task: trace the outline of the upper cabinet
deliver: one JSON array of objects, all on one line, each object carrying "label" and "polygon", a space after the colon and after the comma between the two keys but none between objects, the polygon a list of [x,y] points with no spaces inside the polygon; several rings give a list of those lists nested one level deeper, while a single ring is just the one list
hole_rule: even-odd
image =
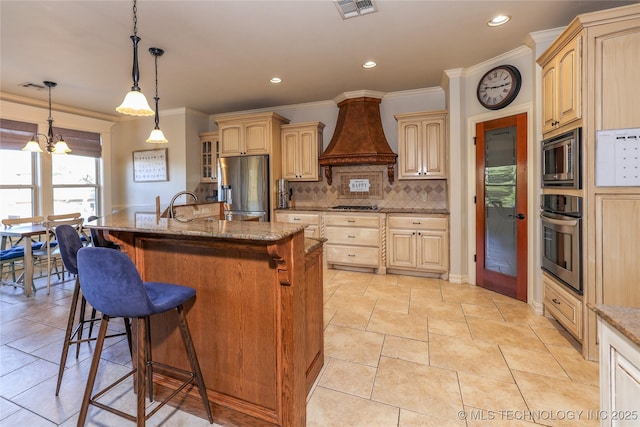
[{"label": "upper cabinet", "polygon": [[307,123],[281,125],[282,151],[282,158],[283,178],[292,181],[318,181],[319,177],[319,169],[318,156],[322,149],[323,133],[324,124],[320,122],[311,122]]},{"label": "upper cabinet", "polygon": [[[248,155],[255,155],[272,154],[274,141],[274,135],[278,137],[276,142],[279,142],[279,127],[281,123],[288,123],[287,119],[274,113],[264,113],[251,115],[231,116],[225,117],[218,120],[218,129],[220,141],[219,146],[219,156],[224,157]],[[273,131],[277,128],[277,132]]]},{"label": "upper cabinet", "polygon": [[217,156],[218,132],[203,132],[199,134],[201,147],[201,182],[208,182],[217,181]]},{"label": "upper cabinet", "polygon": [[582,39],[580,34],[571,39],[554,55],[544,59],[540,64],[542,68],[543,132],[544,133],[552,131],[581,118],[581,97]]},{"label": "upper cabinet", "polygon": [[447,112],[443,110],[438,111],[402,114],[394,116],[398,122],[398,176],[400,180],[419,179],[445,179],[447,175],[446,168],[447,135],[446,128]]}]

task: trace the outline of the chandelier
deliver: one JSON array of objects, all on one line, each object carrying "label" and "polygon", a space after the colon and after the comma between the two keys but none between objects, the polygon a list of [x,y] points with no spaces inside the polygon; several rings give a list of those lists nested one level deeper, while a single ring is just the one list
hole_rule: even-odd
[{"label": "chandelier", "polygon": [[38,152],[43,152],[39,143],[39,137],[41,136],[46,138],[46,151],[55,154],[65,154],[72,151],[71,150],[63,139],[62,135],[53,133],[53,127],[51,95],[51,88],[56,87],[57,83],[49,81],[44,81],[43,84],[48,87],[49,93],[49,107],[48,128],[48,134],[46,135],[38,133],[34,134],[29,142],[22,149],[23,151]]}]

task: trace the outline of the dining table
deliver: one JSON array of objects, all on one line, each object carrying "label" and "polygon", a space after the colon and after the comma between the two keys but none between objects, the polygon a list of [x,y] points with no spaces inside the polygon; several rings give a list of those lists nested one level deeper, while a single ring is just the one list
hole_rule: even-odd
[{"label": "dining table", "polygon": [[27,225],[21,225],[4,228],[0,230],[1,241],[0,246],[2,249],[6,249],[10,239],[15,238],[19,238],[24,247],[24,268],[23,281],[22,285],[18,285],[18,283],[2,280],[3,284],[18,286],[22,286],[27,297],[31,295],[34,287],[33,282],[34,268],[32,246],[34,236],[35,237],[46,234],[47,230],[42,224],[31,224]]}]

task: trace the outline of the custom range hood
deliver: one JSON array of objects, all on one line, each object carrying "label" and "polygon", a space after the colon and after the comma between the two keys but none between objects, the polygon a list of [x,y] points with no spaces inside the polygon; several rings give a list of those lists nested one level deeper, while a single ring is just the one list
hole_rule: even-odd
[{"label": "custom range hood", "polygon": [[332,167],[337,166],[360,165],[387,165],[387,171],[389,182],[394,183],[394,166],[396,162],[397,156],[391,149],[385,137],[381,121],[379,105],[384,94],[379,92],[365,91],[343,93],[334,100],[339,108],[339,114],[334,134],[327,148],[319,157],[319,165],[325,168],[325,175],[328,184],[332,185]]}]

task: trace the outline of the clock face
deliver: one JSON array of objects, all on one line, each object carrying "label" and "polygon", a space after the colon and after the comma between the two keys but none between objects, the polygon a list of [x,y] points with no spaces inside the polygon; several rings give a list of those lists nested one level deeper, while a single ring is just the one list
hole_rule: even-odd
[{"label": "clock face", "polygon": [[516,97],[519,91],[521,84],[521,75],[516,67],[509,65],[503,65],[494,68],[487,72],[481,79],[478,84],[477,91],[477,97],[480,104],[489,109],[495,110],[503,108],[510,104]]}]

